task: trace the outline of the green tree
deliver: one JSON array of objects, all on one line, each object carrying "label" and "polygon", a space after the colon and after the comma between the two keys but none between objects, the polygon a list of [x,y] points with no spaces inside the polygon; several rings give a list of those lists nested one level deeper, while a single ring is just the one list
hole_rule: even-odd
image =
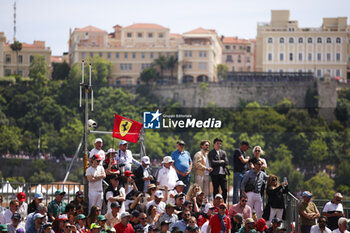
[{"label": "green tree", "polygon": [[154,82],[155,80],[156,82],[157,76],[157,72],[152,65],[151,67],[144,69],[141,74],[141,81],[147,84],[147,85]]},{"label": "green tree", "polygon": [[29,71],[29,77],[33,79],[33,81],[30,86],[33,91],[40,96],[44,96],[47,92],[47,88],[49,80],[48,75],[47,64],[44,56],[35,55],[34,54],[32,63],[30,64]]},{"label": "green tree", "polygon": [[218,77],[224,80],[227,78],[228,68],[229,67],[225,64],[218,64],[217,69],[217,73]]},{"label": "green tree", "polygon": [[32,183],[36,184],[51,183],[55,181],[55,180],[51,172],[46,172],[42,170],[38,171],[40,172],[34,172],[34,174],[29,178],[29,182]]},{"label": "green tree", "polygon": [[70,68],[67,62],[65,61],[62,63],[52,63],[53,70],[52,73],[52,79],[55,80],[64,80],[68,77],[70,69]]},{"label": "green tree", "polygon": [[329,199],[333,196],[335,192],[334,187],[334,180],[331,179],[327,173],[318,172],[314,177],[305,182],[305,185],[306,189],[311,191],[316,198],[323,199]]},{"label": "green tree", "polygon": [[10,45],[10,47],[12,50],[13,51],[16,53],[16,73],[18,76],[18,70],[19,58],[18,54],[20,50],[21,52],[22,48],[22,43],[21,43],[18,41],[14,41],[14,43]]},{"label": "green tree", "polygon": [[10,182],[12,187],[15,189],[17,189],[20,184],[22,184],[26,183],[25,180],[26,179],[22,176],[17,176],[15,177],[7,177],[6,180]]},{"label": "green tree", "polygon": [[77,119],[75,118],[74,117],[73,122],[68,122],[67,125],[60,129],[60,136],[59,138],[60,150],[68,155],[74,154],[78,144],[81,139],[83,135],[84,130],[83,123]]},{"label": "green tree", "polygon": [[5,152],[10,151],[8,152],[15,153],[19,152],[20,148],[22,144],[21,129],[15,126],[11,126],[3,125],[0,128],[0,151]]},{"label": "green tree", "polygon": [[160,72],[160,78],[164,78],[164,70],[166,69],[167,65],[167,60],[165,56],[159,56],[158,58],[153,61],[153,65],[159,68]]},{"label": "green tree", "polygon": [[321,139],[319,138],[320,139],[313,140],[310,145],[308,149],[308,153],[312,160],[313,161],[319,164],[321,162],[325,160],[329,155],[328,147],[326,143]]},{"label": "green tree", "polygon": [[177,58],[173,56],[168,56],[170,57],[167,57],[166,61],[166,65],[167,69],[169,69],[171,74],[171,78],[173,78],[173,76],[174,70],[177,64],[178,60]]}]

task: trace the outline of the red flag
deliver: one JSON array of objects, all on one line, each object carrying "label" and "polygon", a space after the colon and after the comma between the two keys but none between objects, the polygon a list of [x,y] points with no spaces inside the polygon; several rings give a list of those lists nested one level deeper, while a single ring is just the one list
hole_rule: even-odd
[{"label": "red flag", "polygon": [[139,135],[143,125],[139,122],[123,117],[117,114],[115,114],[115,120],[113,132],[112,137],[118,138],[130,142],[137,143],[138,141]]}]

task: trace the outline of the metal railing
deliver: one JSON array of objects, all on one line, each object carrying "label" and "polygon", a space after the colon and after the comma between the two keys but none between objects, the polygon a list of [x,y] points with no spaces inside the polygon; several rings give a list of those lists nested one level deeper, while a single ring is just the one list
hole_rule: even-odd
[{"label": "metal railing", "polygon": [[294,224],[295,228],[295,233],[299,233],[299,218],[298,209],[299,199],[289,192],[288,193],[285,197],[286,208],[285,209],[286,213],[286,217],[285,226],[287,230],[287,232],[293,232],[293,229],[292,224]]},{"label": "metal railing", "polygon": [[76,195],[76,192],[80,190],[83,191],[84,189],[83,185],[81,184],[69,182],[67,183],[59,183],[43,184],[21,183],[11,183],[7,181],[1,183],[0,190],[0,195],[4,198],[0,206],[7,208],[11,200],[16,199],[19,192],[24,192],[26,195],[26,203],[30,203],[34,198],[35,193],[42,193],[44,198],[43,201],[44,204],[47,204],[55,198],[55,191],[60,190],[67,192],[63,199],[68,202],[68,203],[74,199]]}]

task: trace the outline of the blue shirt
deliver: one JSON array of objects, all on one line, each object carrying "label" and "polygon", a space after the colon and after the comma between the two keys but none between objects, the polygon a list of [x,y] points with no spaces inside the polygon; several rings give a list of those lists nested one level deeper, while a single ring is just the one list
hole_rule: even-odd
[{"label": "blue shirt", "polygon": [[181,172],[185,172],[189,171],[189,166],[192,161],[190,155],[188,151],[183,151],[182,153],[178,150],[172,152],[171,156],[174,161],[174,166]]}]

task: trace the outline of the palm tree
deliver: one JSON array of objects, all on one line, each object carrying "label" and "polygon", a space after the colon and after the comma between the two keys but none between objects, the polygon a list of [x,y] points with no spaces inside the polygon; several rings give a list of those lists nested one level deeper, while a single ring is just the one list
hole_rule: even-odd
[{"label": "palm tree", "polygon": [[15,52],[16,52],[16,73],[18,76],[18,52],[21,51],[22,47],[22,43],[21,43],[18,41],[14,41],[14,43],[10,45],[11,49]]},{"label": "palm tree", "polygon": [[162,56],[159,56],[158,58],[153,61],[153,64],[159,67],[160,71],[160,78],[163,78],[163,72],[164,70],[167,66],[167,61],[166,57]]},{"label": "palm tree", "polygon": [[166,63],[168,69],[170,69],[171,74],[171,78],[173,78],[173,74],[176,64],[177,66],[178,59],[176,58],[177,57],[171,56],[167,58]]}]

